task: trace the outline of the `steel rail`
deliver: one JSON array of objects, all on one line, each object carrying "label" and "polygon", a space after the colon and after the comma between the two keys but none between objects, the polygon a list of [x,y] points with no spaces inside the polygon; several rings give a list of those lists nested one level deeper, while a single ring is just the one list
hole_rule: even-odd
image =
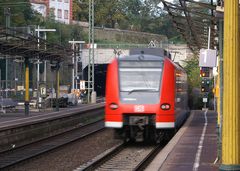
[{"label": "steel rail", "polygon": [[[122,143],[111,149],[102,156],[91,162],[81,166],[73,171],[82,171],[103,170],[107,168],[110,169],[110,167],[114,170],[118,169],[121,170],[133,170],[135,171],[144,170],[159,152],[163,147],[163,145],[159,144],[155,146],[149,148],[154,148],[149,151],[147,150],[149,149],[144,149],[147,151],[145,155],[146,155],[143,159],[140,157],[142,159],[138,159],[134,158],[134,160],[140,160],[133,164],[130,162],[132,161],[124,161],[124,157],[129,158],[126,156],[122,156],[124,152],[125,149],[125,151],[127,150],[131,151],[133,147],[132,144],[128,143]],[[147,147],[138,147],[135,149],[136,155],[140,151]],[[128,164],[131,164],[132,166],[132,169],[129,168]],[[118,158],[123,159],[123,160],[118,160]],[[134,152],[130,153],[134,155]]]},{"label": "steel rail", "polygon": [[118,154],[119,152],[123,150],[126,145],[126,143],[122,143],[120,144],[119,144],[113,148],[109,150],[104,155],[97,159],[93,161],[83,165],[76,169],[74,170],[79,171],[91,171],[95,169],[104,163],[109,160],[114,156]]},{"label": "steel rail", "polygon": [[135,171],[142,171],[147,167],[157,154],[161,151],[162,147],[162,145],[157,145],[159,146],[155,146],[157,147],[153,149],[144,159],[145,160],[143,160],[138,164],[134,170]]},{"label": "steel rail", "polygon": [[[104,126],[102,118],[101,120],[96,121],[82,126],[77,128],[72,129],[57,135],[28,144],[20,147],[18,147],[12,150],[6,151],[2,153],[0,153],[0,170],[9,168],[24,161],[31,159],[43,154],[62,147],[74,142],[82,139],[89,136],[102,130],[104,130]],[[91,129],[91,131],[87,131],[87,133],[82,133],[84,129]]]}]

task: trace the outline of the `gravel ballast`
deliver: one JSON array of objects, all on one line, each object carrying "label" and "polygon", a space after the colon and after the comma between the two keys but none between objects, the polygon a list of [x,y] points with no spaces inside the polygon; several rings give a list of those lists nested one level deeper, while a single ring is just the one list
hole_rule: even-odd
[{"label": "gravel ballast", "polygon": [[102,153],[106,150],[114,146],[120,142],[120,140],[118,140],[114,139],[113,134],[113,130],[109,129],[104,130],[96,133],[82,140],[80,140],[64,147],[42,155],[34,159],[33,159],[11,169],[13,171],[35,171],[33,170],[42,171],[71,171],[83,164],[87,162],[98,155]]}]

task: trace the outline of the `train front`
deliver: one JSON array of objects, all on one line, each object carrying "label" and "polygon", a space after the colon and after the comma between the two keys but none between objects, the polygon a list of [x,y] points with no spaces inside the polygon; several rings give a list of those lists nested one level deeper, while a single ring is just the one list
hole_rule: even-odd
[{"label": "train front", "polygon": [[[170,109],[174,104],[170,102],[172,96],[174,101],[174,93],[173,95],[174,89],[169,83],[167,88],[172,88],[172,91],[166,95],[167,101],[161,97],[161,92],[164,91],[163,83],[163,72],[166,61],[165,57],[143,54],[138,55],[133,55],[117,58],[108,66],[106,88],[105,126],[108,127],[115,128],[116,134],[128,139],[139,141],[147,140],[154,141],[159,138],[160,134],[158,127],[164,126],[168,123],[173,127],[173,122],[168,122],[168,121],[173,119],[174,111]],[[167,80],[174,81],[170,74]],[[165,67],[168,68],[167,64]]]}]

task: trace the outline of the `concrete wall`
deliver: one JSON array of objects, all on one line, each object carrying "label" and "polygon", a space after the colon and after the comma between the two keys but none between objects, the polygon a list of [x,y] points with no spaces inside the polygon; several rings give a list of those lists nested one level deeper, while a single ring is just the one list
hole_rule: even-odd
[{"label": "concrete wall", "polygon": [[170,44],[168,47],[168,51],[171,53],[172,59],[174,62],[178,62],[180,65],[184,66],[185,64],[184,60],[191,58],[193,55],[192,51],[188,48],[186,44]]},{"label": "concrete wall", "polygon": [[[114,49],[110,49],[111,48],[107,49],[95,49],[95,56],[94,63],[97,64],[107,64],[111,62],[115,57],[116,55],[114,53]],[[89,50],[88,49],[84,49],[83,52],[82,65],[84,69],[88,64],[89,59],[88,58],[89,54]],[[129,49],[125,50],[121,50],[121,53],[124,55],[128,55],[129,53]]]},{"label": "concrete wall", "polygon": [[[173,61],[181,64],[179,65],[183,65],[185,64],[184,61],[185,60],[193,56],[192,52],[191,51],[187,46],[186,44],[170,44],[166,49],[171,53]],[[96,48],[95,51],[95,64],[103,64],[110,63],[115,56],[116,56],[114,53],[114,49],[112,48]],[[84,69],[88,64],[88,59],[89,53],[88,49],[84,49],[83,52],[82,64]],[[122,56],[123,55],[129,55],[129,49],[132,49],[130,48],[128,49],[121,49],[119,50]]]}]

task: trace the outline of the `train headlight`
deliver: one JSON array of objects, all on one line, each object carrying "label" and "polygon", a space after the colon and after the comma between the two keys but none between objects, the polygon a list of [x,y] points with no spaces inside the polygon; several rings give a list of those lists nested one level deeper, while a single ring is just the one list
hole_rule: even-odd
[{"label": "train headlight", "polygon": [[116,103],[112,103],[109,105],[110,109],[115,110],[119,107],[118,106]]},{"label": "train headlight", "polygon": [[161,105],[161,109],[164,110],[169,110],[171,108],[170,104],[166,103],[165,103]]}]

